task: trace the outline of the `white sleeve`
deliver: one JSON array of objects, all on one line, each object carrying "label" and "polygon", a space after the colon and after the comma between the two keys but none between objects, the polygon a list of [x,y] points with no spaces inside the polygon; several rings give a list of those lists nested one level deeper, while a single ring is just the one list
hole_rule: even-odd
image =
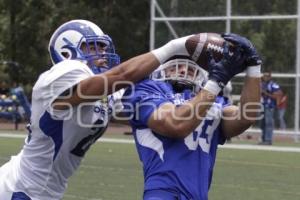
[{"label": "white sleeve", "polygon": [[[56,65],[46,72],[39,77],[39,79],[34,87],[34,93],[33,97],[36,99],[42,100],[44,108],[51,113],[55,113],[55,115],[63,116],[69,113],[63,111],[53,110],[51,104],[62,94],[70,89],[70,93],[72,90],[71,89],[81,81],[89,77],[93,76],[92,71],[84,64],[78,61],[76,62],[61,62],[58,66]],[[62,66],[60,65],[65,64]]]}]

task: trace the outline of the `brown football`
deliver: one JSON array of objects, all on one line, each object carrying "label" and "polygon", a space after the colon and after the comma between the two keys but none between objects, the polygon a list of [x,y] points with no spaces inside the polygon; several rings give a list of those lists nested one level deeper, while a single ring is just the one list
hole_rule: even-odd
[{"label": "brown football", "polygon": [[216,62],[220,61],[222,59],[223,53],[223,45],[225,40],[222,38],[220,34],[216,33],[200,33],[194,35],[187,39],[185,45],[188,52],[194,61],[201,67],[206,70],[208,70],[208,62],[207,51],[210,50]]}]

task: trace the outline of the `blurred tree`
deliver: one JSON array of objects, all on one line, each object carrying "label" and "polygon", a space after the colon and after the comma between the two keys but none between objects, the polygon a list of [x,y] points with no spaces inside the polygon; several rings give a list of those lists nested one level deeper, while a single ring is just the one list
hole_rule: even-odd
[{"label": "blurred tree", "polygon": [[44,14],[48,12],[48,8],[50,4],[45,1],[33,0],[28,1],[16,0],[13,1],[3,0],[0,5],[5,6],[1,10],[2,19],[1,24],[2,29],[0,33],[3,40],[4,51],[3,52],[3,60],[18,62],[20,65],[24,66],[24,70],[19,80],[22,83],[34,82],[39,74],[47,64],[47,41],[45,41],[45,35],[47,32],[48,26],[47,19],[50,17]]},{"label": "blurred tree", "polygon": [[47,50],[49,40],[53,32],[58,26],[67,21],[73,19],[85,19],[93,21],[100,26],[103,31],[111,36],[115,43],[117,51],[121,56],[122,60],[147,51],[148,50],[149,30],[149,2],[146,0],[135,1],[125,0],[67,0],[63,1],[57,0],[48,1],[32,0],[0,0],[0,35],[2,39],[0,42],[1,55],[1,59],[18,62],[25,67],[21,77],[19,77],[20,82],[24,84],[33,84],[41,72],[46,70],[51,65]]}]

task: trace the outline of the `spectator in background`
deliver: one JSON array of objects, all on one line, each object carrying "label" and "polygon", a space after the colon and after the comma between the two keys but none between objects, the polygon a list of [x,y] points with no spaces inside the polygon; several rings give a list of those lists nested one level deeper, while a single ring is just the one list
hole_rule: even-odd
[{"label": "spectator in background", "polygon": [[279,96],[281,92],[280,86],[275,82],[272,80],[271,71],[267,71],[263,73],[261,87],[262,85],[262,102],[264,109],[264,113],[263,117],[261,121],[262,136],[262,140],[260,144],[268,145],[272,145],[273,136],[274,124],[274,118],[273,120],[274,115],[274,111],[276,108],[277,103],[276,103]]},{"label": "spectator in background", "polygon": [[287,106],[287,100],[288,98],[286,93],[281,90],[283,89],[281,89],[276,102],[277,104],[277,115],[279,123],[279,127],[281,130],[285,130],[286,128],[286,123],[284,118]]}]

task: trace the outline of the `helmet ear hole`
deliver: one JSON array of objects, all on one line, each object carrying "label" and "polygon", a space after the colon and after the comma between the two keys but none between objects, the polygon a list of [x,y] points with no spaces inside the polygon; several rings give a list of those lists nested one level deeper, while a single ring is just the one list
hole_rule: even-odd
[{"label": "helmet ear hole", "polygon": [[67,60],[70,56],[71,55],[67,52],[62,52],[62,54],[61,52],[62,56],[66,58]]}]

